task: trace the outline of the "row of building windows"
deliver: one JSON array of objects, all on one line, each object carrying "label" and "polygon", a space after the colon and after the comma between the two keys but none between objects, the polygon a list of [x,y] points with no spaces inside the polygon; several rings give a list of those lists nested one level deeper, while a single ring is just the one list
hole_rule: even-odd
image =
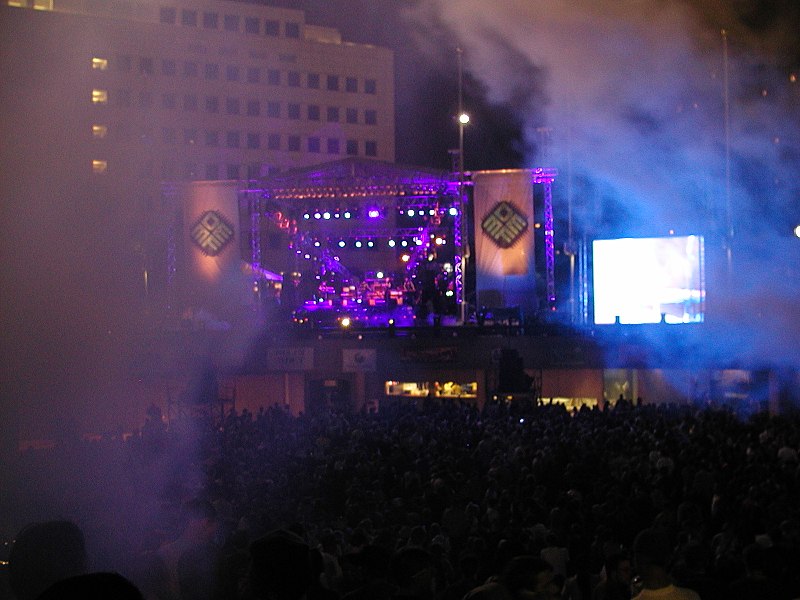
[{"label": "row of building windows", "polygon": [[[278,69],[215,63],[201,63],[189,60],[179,62],[173,59],[161,59],[160,64],[160,73],[165,76],[175,76],[179,74],[187,78],[199,77],[201,73],[206,80],[214,81],[223,79],[229,82],[245,81],[254,84],[281,85],[284,79],[288,87],[302,87],[305,79],[305,87],[309,89],[322,89],[324,80],[324,88],[328,91],[344,91],[350,93],[358,93],[361,88],[365,94],[377,95],[377,81],[373,78],[365,78],[360,88],[358,77],[328,74],[323,77],[320,73],[308,72],[304,78],[302,72],[291,70],[284,72]],[[110,63],[118,72],[133,72],[133,58],[129,55],[119,55]],[[144,75],[154,75],[156,70],[155,60],[151,57],[139,57],[137,63],[137,72]],[[109,69],[109,59],[100,57],[93,57],[91,64],[94,70],[104,71]]]},{"label": "row of building windows", "polygon": [[[228,115],[244,115],[254,117],[265,116],[275,118],[282,118],[284,112],[279,101],[263,101],[256,99],[243,100],[237,97],[225,97],[223,103],[219,96],[204,96],[203,101],[203,111],[212,114],[223,112]],[[359,120],[359,109],[350,106],[343,110],[336,106],[326,106],[324,112],[325,122],[341,122],[343,117],[345,123],[354,124],[377,125],[378,115],[376,109],[364,109]],[[184,94],[180,96],[172,92],[165,92],[160,95],[160,106],[164,109],[181,109],[188,112],[200,111],[200,100],[196,94]],[[128,89],[116,90],[111,96],[107,90],[93,89],[92,94],[92,102],[101,106],[112,101],[115,106],[126,107],[132,106],[134,101],[133,92]],[[315,104],[290,103],[285,104],[285,117],[292,120],[298,120],[304,117],[310,121],[321,121],[323,117],[323,107]],[[147,109],[153,107],[155,102],[153,94],[148,91],[140,91],[136,98],[137,106]]]},{"label": "row of building windows", "polygon": [[[183,8],[179,11],[174,7],[161,7],[159,14],[160,22],[166,24],[178,24],[190,27],[200,27],[211,30],[216,30],[220,29],[232,32],[243,32],[249,34],[276,37],[281,36],[281,22],[276,19],[262,19],[258,17],[248,16],[243,17],[235,14],[223,14],[221,20],[219,13],[212,11],[199,11],[195,9]],[[301,26],[299,22],[287,21],[283,23],[283,36],[292,39],[299,39],[301,35]]]},{"label": "row of building windows", "polygon": [[[161,131],[161,142],[166,145],[174,145],[180,141],[184,144],[190,146],[202,144],[206,147],[213,148],[224,147],[232,149],[244,148],[254,150],[263,148],[275,151],[299,152],[304,150],[309,153],[326,153],[330,155],[338,155],[343,152],[349,156],[358,156],[361,148],[365,157],[376,157],[378,153],[378,143],[374,140],[364,140],[362,149],[357,139],[322,138],[318,136],[310,136],[305,139],[305,149],[300,135],[284,135],[277,133],[262,134],[258,132],[244,132],[237,130],[228,130],[224,132],[212,129],[200,130],[196,128],[187,128],[183,129],[181,138],[177,129],[170,127],[163,127]],[[105,125],[96,124],[91,127],[94,138],[105,138],[109,132]],[[148,139],[153,135],[150,131],[141,134],[142,139]]]}]

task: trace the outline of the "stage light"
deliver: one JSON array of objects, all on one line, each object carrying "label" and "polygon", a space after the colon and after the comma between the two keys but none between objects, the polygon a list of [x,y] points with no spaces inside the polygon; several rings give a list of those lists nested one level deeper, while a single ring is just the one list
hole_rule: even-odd
[{"label": "stage light", "polygon": [[321,213],[317,212],[315,213],[314,214],[314,218],[318,220],[319,219],[322,217]]},{"label": "stage light", "polygon": [[414,241],[417,246],[419,246],[423,243],[421,239],[417,238],[415,238]]},{"label": "stage light", "polygon": [[393,248],[397,245],[396,244],[395,240],[391,239],[388,242],[388,246],[392,248]]},{"label": "stage light", "polygon": [[349,327],[351,323],[351,319],[348,317],[343,317],[340,322],[340,323],[343,328],[347,328]]},{"label": "stage light", "polygon": [[350,219],[351,217],[351,212],[349,211],[345,211],[343,215],[345,219]]},{"label": "stage light", "polygon": [[438,245],[443,245],[445,241],[444,240],[444,239],[440,237],[436,237],[435,240],[435,244]]},{"label": "stage light", "polygon": [[430,216],[434,216],[436,213],[435,209],[430,209],[428,213],[429,215]]},{"label": "stage light", "polygon": [[371,218],[378,218],[380,215],[380,211],[377,209],[372,208],[368,212],[368,217]]},{"label": "stage light", "polygon": [[331,213],[326,211],[327,212],[323,213],[323,217],[325,220],[329,220],[331,217]]},{"label": "stage light", "polygon": [[304,213],[303,218],[306,220],[310,219],[310,214],[308,213]]},{"label": "stage light", "polygon": [[355,247],[357,248],[361,248],[362,246],[362,242],[359,240],[358,239],[355,243]]},{"label": "stage light", "polygon": [[800,225],[797,225],[794,229],[794,235],[799,238],[800,238]]},{"label": "stage light", "polygon": [[374,242],[371,240],[370,239],[367,243],[367,246],[370,248],[374,247]]},{"label": "stage light", "polygon": [[339,219],[340,218],[340,214],[338,211],[334,213],[334,217],[335,219]]},{"label": "stage light", "polygon": [[314,242],[314,247],[320,247],[321,245],[321,244],[318,240]]},{"label": "stage light", "polygon": [[376,274],[376,276],[379,280],[380,279],[384,278],[384,274],[382,271],[378,271]]},{"label": "stage light", "polygon": [[454,294],[455,293],[451,290],[447,290],[445,293],[446,296],[448,297],[452,297]]},{"label": "stage light", "polygon": [[452,216],[454,216],[458,215],[458,209],[455,207],[451,207],[449,210],[449,214]]},{"label": "stage light", "polygon": [[310,254],[306,253],[304,256],[305,259],[308,260],[311,258]]},{"label": "stage light", "polygon": [[409,209],[407,212],[407,216],[412,217],[415,215],[415,211],[413,209]]},{"label": "stage light", "polygon": [[410,255],[406,254],[403,254],[401,257],[401,261],[404,262],[409,262],[410,258]]},{"label": "stage light", "polygon": [[346,244],[344,240],[340,240],[338,243],[338,246],[342,248],[345,247]]},{"label": "stage light", "polygon": [[465,113],[461,113],[458,118],[459,122],[461,125],[465,125],[469,123],[470,119],[469,115]]},{"label": "stage light", "polygon": [[401,246],[403,247],[407,247],[408,245],[408,244],[407,240],[402,240],[401,242]]}]

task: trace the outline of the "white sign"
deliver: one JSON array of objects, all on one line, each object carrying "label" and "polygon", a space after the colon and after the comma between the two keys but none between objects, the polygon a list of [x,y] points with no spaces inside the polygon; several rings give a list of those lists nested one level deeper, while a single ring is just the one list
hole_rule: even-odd
[{"label": "white sign", "polygon": [[343,363],[343,372],[374,372],[376,369],[376,349],[343,349],[342,353]]}]

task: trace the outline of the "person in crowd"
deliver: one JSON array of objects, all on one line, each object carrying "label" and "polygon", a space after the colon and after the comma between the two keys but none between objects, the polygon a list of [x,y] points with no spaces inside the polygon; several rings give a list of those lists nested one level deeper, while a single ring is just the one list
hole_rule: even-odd
[{"label": "person in crowd", "polygon": [[609,556],[606,560],[604,568],[604,579],[599,582],[592,592],[591,600],[630,600],[631,594],[632,565],[629,556],[622,552],[615,552]]},{"label": "person in crowd", "polygon": [[68,578],[85,574],[88,569],[88,559],[84,535],[80,527],[71,521],[57,520],[29,524],[18,533],[9,554],[9,585],[17,600],[33,600],[55,583]]},{"label": "person in crowd", "polygon": [[653,528],[649,528],[640,532],[635,539],[633,547],[634,567],[641,581],[640,585],[641,589],[633,600],[700,600],[699,594],[689,589],[678,587],[673,584],[669,571],[672,549],[669,537],[665,531]]}]

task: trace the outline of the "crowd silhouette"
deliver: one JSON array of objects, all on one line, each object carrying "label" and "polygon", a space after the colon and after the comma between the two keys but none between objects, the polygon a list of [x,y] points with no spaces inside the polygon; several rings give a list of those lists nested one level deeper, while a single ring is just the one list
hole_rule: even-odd
[{"label": "crowd silhouette", "polygon": [[[138,435],[126,440],[84,442],[21,456],[17,472],[60,463],[71,453],[83,456],[83,471],[62,475],[66,514],[87,537],[87,555],[62,572],[44,577],[53,556],[26,548],[26,532],[53,524],[32,525],[18,535],[9,560],[6,592],[21,600],[33,599],[61,578],[60,586],[126,584],[148,599],[392,600],[532,599],[609,600],[637,598],[800,599],[800,464],[800,417],[759,413],[742,420],[729,409],[621,403],[615,408],[573,410],[534,403],[490,404],[483,408],[426,400],[421,403],[397,403],[372,413],[293,416],[279,406],[257,413],[231,412],[218,421],[186,418],[166,424],[155,409]],[[54,585],[42,598],[64,597]],[[104,483],[102,491],[89,484],[99,476]]]}]

